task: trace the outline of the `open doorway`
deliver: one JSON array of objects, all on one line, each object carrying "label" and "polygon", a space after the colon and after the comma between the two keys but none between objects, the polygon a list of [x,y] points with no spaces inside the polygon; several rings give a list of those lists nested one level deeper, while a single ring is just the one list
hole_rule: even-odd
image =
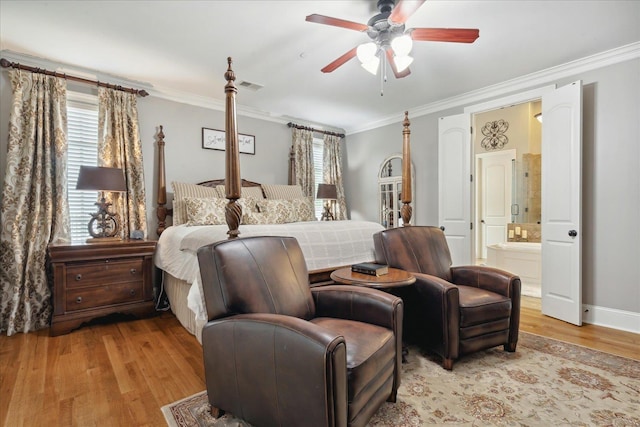
[{"label": "open doorway", "polygon": [[522,281],[522,294],[539,298],[541,294],[541,145],[542,122],[537,118],[541,112],[541,100],[535,100],[472,115],[473,138],[471,143],[474,161],[474,221],[475,225],[473,237],[477,263],[509,270],[519,275]]}]

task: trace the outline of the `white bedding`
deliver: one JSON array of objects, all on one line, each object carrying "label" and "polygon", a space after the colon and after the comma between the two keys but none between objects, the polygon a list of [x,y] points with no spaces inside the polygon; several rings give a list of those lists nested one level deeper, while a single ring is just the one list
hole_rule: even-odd
[{"label": "white bedding", "polygon": [[[266,225],[243,225],[239,226],[240,237],[261,236],[292,236],[297,239],[304,254],[308,270],[315,270],[375,260],[375,252],[372,238],[373,234],[384,229],[380,224],[366,221],[346,220],[348,221],[321,221]],[[192,284],[188,296],[188,306],[195,314],[196,319],[206,320],[206,312],[203,299],[196,253],[199,247],[218,241],[227,239],[227,225],[193,226],[180,225],[167,228],[162,234],[159,239],[155,256],[155,265],[177,278]]]}]

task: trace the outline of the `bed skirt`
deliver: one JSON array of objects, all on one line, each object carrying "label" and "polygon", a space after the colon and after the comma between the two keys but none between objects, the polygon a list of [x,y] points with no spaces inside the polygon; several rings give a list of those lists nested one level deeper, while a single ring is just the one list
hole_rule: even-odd
[{"label": "bed skirt", "polygon": [[195,314],[187,305],[187,296],[191,285],[186,281],[178,279],[165,271],[163,271],[164,286],[164,290],[169,300],[171,310],[179,321],[187,331],[196,336],[197,340],[202,343],[202,329],[206,323],[206,321],[195,320]]}]

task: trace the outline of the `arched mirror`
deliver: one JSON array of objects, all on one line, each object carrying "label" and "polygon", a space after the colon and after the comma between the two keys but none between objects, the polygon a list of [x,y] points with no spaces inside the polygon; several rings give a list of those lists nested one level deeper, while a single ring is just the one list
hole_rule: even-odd
[{"label": "arched mirror", "polygon": [[[400,210],[402,206],[401,196],[402,186],[402,154],[393,154],[384,160],[380,167],[378,177],[379,220],[380,223],[386,228],[393,228],[402,226],[402,219],[400,214]],[[412,206],[415,206],[415,180],[413,164],[411,168],[412,192]],[[415,209],[412,217],[415,218]]]}]

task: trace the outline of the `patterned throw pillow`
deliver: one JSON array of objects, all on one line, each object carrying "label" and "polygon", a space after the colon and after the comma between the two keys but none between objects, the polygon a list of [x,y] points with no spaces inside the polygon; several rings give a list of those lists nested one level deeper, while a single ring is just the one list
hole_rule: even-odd
[{"label": "patterned throw pillow", "polygon": [[295,222],[298,220],[298,214],[291,200],[271,199],[264,199],[256,201],[260,213],[265,215],[267,223],[274,224],[281,224]]},{"label": "patterned throw pillow", "polygon": [[185,198],[215,198],[219,197],[218,192],[215,188],[193,184],[177,182],[172,182],[171,185],[174,193],[173,208],[173,225],[179,225],[187,222],[187,215],[186,208],[183,202]]},{"label": "patterned throw pillow", "polygon": [[187,197],[182,200],[185,208],[187,220],[186,223],[187,226],[203,225],[215,225],[226,224],[225,215],[225,207],[227,203],[227,199],[217,198],[197,198]]},{"label": "patterned throw pillow", "polygon": [[262,188],[267,199],[283,199],[287,200],[303,198],[305,197],[300,186],[298,185],[278,185],[262,184]]},{"label": "patterned throw pillow", "polygon": [[293,211],[297,213],[297,221],[316,221],[314,204],[311,198],[305,197],[290,200],[293,206]]}]

